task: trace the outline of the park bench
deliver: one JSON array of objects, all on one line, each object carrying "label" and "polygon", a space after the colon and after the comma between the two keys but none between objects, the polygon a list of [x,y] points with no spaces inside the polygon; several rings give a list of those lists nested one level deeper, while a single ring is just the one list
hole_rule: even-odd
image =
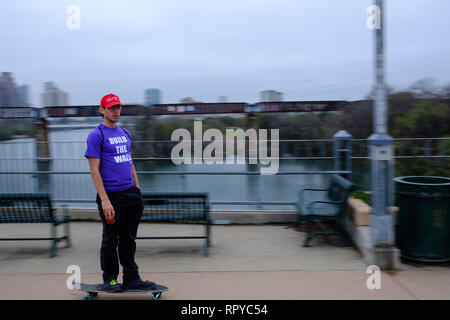
[{"label": "park bench", "polygon": [[[56,253],[57,243],[64,240],[68,247],[71,245],[70,240],[69,216],[67,214],[59,215],[55,215],[49,195],[42,193],[31,193],[27,194],[0,194],[0,223],[47,223],[51,224],[51,233],[49,238],[0,238],[3,241],[19,241],[42,240],[47,240],[51,241],[50,258],[55,257]],[[57,237],[57,227],[64,224],[65,226],[65,235],[61,237]]]},{"label": "park bench", "polygon": [[[296,203],[296,207],[299,213],[299,223],[305,223],[307,235],[303,244],[304,247],[308,247],[311,240],[318,236],[325,236],[328,243],[329,241],[328,236],[333,235],[339,235],[345,244],[349,244],[349,239],[345,232],[344,221],[346,209],[347,199],[354,189],[354,184],[350,181],[339,175],[333,175],[327,189],[317,189],[307,188],[298,192],[298,200]],[[335,223],[340,231],[331,231],[326,228],[322,222],[328,222]],[[318,226],[320,231],[313,233],[312,228],[314,223]]]},{"label": "park bench", "polygon": [[204,256],[208,256],[208,249],[210,246],[210,229],[211,223],[209,202],[207,193],[192,193],[188,192],[178,193],[152,192],[142,192],[143,197],[144,211],[141,221],[146,222],[199,222],[205,224],[205,235],[193,236],[178,236],[156,237],[140,236],[136,239],[205,239]]}]

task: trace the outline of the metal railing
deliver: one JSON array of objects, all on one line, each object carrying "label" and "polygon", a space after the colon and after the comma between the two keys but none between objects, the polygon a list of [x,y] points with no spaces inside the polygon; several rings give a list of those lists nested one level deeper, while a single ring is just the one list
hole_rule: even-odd
[{"label": "metal railing", "polygon": [[[294,203],[296,192],[303,187],[322,184],[326,177],[333,174],[341,174],[350,177],[355,173],[351,166],[354,161],[370,159],[367,139],[338,138],[332,139],[304,140],[280,140],[280,157],[270,159],[280,161],[280,170],[273,176],[262,176],[258,169],[262,165],[240,165],[232,166],[220,165],[195,167],[195,165],[179,167],[172,164],[167,153],[177,142],[169,141],[133,141],[133,150],[146,150],[149,144],[153,144],[153,155],[135,154],[133,158],[145,191],[147,187],[154,191],[163,190],[190,191],[199,184],[204,188],[198,191],[210,191],[216,195],[223,193],[223,189],[228,189],[229,198],[225,200],[212,198],[211,205],[238,206],[255,206],[258,210],[268,206],[289,206]],[[60,141],[40,142],[30,139],[26,141],[12,141],[0,142],[0,192],[30,192],[43,191],[50,192],[54,201],[60,203],[95,203],[95,191],[91,179],[88,164],[84,157],[85,141]],[[395,159],[423,158],[430,159],[449,159],[450,138],[399,138],[394,141]],[[49,145],[50,157],[37,157],[37,146],[42,143]],[[279,196],[284,199],[266,201],[271,192],[265,188],[266,184],[277,191]],[[295,178],[299,176],[320,176],[322,180],[306,178],[301,181]],[[157,167],[157,170],[150,170],[149,166]],[[246,156],[246,164],[252,158]],[[209,179],[220,175],[221,179]],[[197,178],[207,176],[202,181]],[[245,197],[241,200],[243,192]],[[171,178],[178,175],[177,179]],[[237,177],[233,182],[232,177]]]}]

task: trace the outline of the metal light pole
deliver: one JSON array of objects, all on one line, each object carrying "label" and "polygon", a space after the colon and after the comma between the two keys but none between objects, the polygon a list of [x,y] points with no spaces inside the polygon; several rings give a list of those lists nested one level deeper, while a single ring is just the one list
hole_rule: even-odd
[{"label": "metal light pole", "polygon": [[383,0],[375,0],[375,4],[379,11],[381,20],[378,26],[375,30],[375,39],[376,47],[375,62],[376,72],[375,95],[373,106],[374,124],[374,132],[369,138],[371,166],[371,195],[372,213],[370,219],[370,232],[371,236],[370,253],[370,264],[374,264],[378,265],[383,269],[395,269],[397,264],[398,256],[398,249],[394,248],[395,240],[393,222],[391,210],[393,203],[393,138],[387,133],[387,92],[384,77],[385,72],[384,63],[384,46],[385,18],[383,4]]}]

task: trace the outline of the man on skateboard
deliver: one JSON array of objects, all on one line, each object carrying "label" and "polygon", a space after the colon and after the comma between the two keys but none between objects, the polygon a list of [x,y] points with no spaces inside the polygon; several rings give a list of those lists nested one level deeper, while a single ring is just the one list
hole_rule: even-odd
[{"label": "man on skateboard", "polygon": [[100,101],[100,111],[104,122],[88,134],[85,156],[89,162],[91,175],[97,192],[96,201],[103,226],[103,231],[101,249],[101,267],[103,274],[104,290],[111,292],[122,291],[122,286],[117,281],[119,273],[119,261],[123,268],[123,289],[156,289],[155,283],[143,279],[139,276],[138,267],[135,261],[136,242],[135,241],[140,220],[143,213],[143,204],[138,179],[131,155],[131,136],[128,131],[118,126],[122,105],[117,95],[107,94]]}]

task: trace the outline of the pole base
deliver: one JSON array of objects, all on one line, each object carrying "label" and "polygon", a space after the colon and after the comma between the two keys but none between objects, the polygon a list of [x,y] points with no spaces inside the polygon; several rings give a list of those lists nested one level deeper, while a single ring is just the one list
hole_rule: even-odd
[{"label": "pole base", "polygon": [[374,265],[378,266],[381,270],[390,271],[399,270],[401,269],[400,256],[400,250],[393,246],[387,247],[382,248],[378,247],[370,247],[366,248],[365,256],[364,259],[367,265]]}]

